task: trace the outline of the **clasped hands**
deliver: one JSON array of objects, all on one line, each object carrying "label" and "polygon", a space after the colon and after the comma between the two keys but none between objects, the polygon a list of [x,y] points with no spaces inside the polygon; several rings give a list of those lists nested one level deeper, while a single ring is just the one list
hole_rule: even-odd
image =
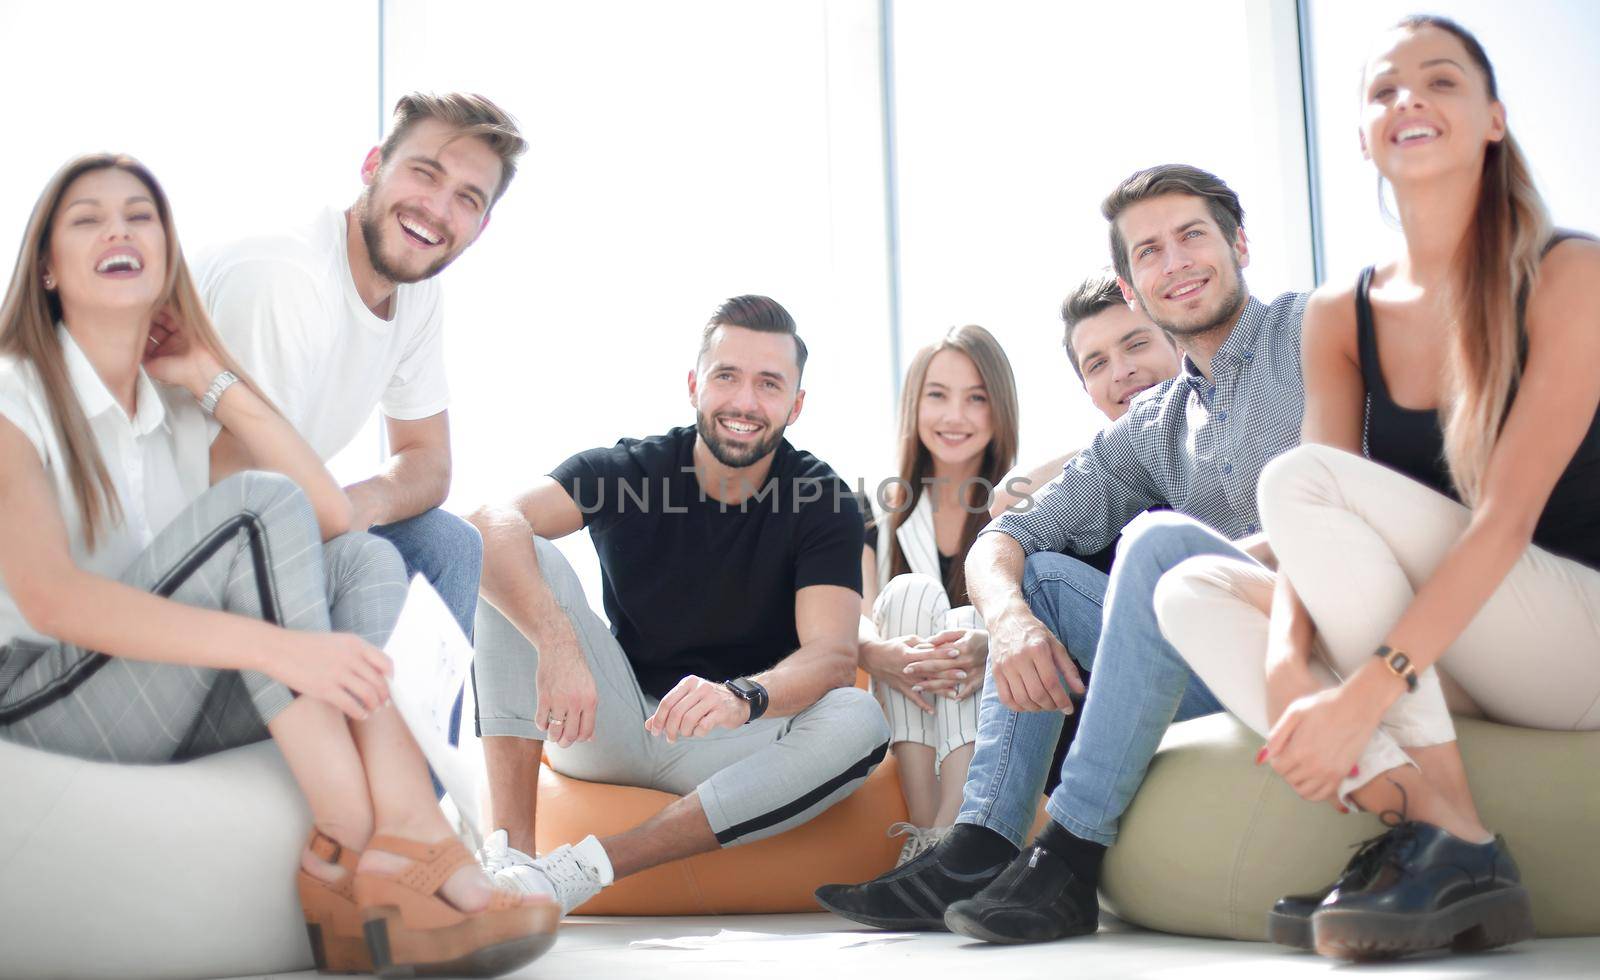
[{"label": "clasped hands", "polygon": [[932,697],[941,694],[955,701],[964,700],[981,687],[985,660],[988,654],[989,634],[982,629],[947,629],[927,638],[909,635],[864,643],[860,650],[861,666],[874,680],[899,692],[929,715],[933,713]]}]

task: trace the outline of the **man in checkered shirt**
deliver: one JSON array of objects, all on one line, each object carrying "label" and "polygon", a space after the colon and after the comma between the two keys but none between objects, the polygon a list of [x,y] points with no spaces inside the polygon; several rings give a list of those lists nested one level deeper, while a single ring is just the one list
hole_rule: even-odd
[{"label": "man in checkered shirt", "polygon": [[[1238,197],[1218,177],[1193,167],[1166,164],[1131,175],[1105,201],[1114,264],[1125,296],[1172,336],[1185,354],[1181,374],[1138,395],[1128,413],[1097,435],[1027,509],[1009,511],[984,530],[967,558],[968,591],[988,628],[988,673],[962,810],[941,843],[912,862],[860,886],[827,885],[816,893],[823,906],[853,920],[889,929],[949,929],[993,943],[1042,941],[1095,932],[1098,924],[1097,886],[1101,861],[1168,725],[1223,709],[1161,634],[1151,600],[1160,575],[1188,557],[1209,553],[1264,561],[1256,503],[1257,477],[1268,460],[1298,443],[1304,396],[1300,357],[1300,329],[1306,294],[1285,294],[1266,306],[1249,295],[1241,273],[1250,256]],[[1046,807],[1052,820],[1030,846],[1023,848],[1072,692],[1084,691],[1074,660],[1094,668],[1078,731]],[[1122,535],[1110,578],[1073,557],[1101,550]]]}]

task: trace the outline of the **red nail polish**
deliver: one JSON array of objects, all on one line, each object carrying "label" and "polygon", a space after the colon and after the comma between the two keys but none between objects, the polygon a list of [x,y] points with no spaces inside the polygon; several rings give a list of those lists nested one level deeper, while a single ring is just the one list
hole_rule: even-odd
[{"label": "red nail polish", "polygon": [[1255,759],[1255,764],[1259,765],[1263,763],[1267,757],[1268,751],[1266,747],[1263,747],[1258,753]]},{"label": "red nail polish", "polygon": [[1342,814],[1348,815],[1350,811],[1348,808],[1341,805],[1338,807],[1338,811]]},{"label": "red nail polish", "polygon": [[1349,773],[1349,777],[1352,778],[1359,776],[1359,768],[1353,765]]}]

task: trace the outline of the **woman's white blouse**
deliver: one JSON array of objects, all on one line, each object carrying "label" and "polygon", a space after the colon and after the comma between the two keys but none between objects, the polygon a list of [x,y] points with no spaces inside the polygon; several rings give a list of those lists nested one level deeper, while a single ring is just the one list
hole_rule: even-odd
[{"label": "woman's white blouse", "polygon": [[[78,567],[116,579],[179,513],[209,487],[209,446],[216,428],[185,389],[154,383],[141,367],[138,375],[134,416],[129,417],[97,374],[89,360],[64,325],[57,328],[71,384],[83,409],[117,492],[123,520],[102,528],[92,554],[85,548],[80,512],[71,487],[67,465],[43,388],[31,363],[0,355],[0,415],[21,430],[35,448],[52,486],[66,529],[70,551]],[[46,640],[27,624],[11,597],[11,584],[0,579],[0,645],[15,637]]]}]

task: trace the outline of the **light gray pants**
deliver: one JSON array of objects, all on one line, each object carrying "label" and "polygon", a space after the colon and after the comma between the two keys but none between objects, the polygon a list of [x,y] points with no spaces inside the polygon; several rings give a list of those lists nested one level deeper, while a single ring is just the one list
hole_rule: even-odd
[{"label": "light gray pants", "polygon": [[[297,485],[279,474],[244,471],[207,490],[165,528],[120,577],[123,583],[193,606],[225,610],[298,630],[355,632],[379,647],[387,641],[406,596],[404,565],[392,545],[367,533],[350,533],[323,544],[311,505]],[[0,737],[49,751],[121,763],[156,763],[193,758],[266,739],[266,723],[291,703],[296,694],[264,674],[127,659],[62,644],[17,640],[0,649]]]},{"label": "light gray pants", "polygon": [[[695,791],[721,846],[753,842],[803,824],[855,790],[886,754],[888,733],[883,713],[868,692],[853,688],[833,689],[808,708],[789,718],[761,718],[747,725],[670,743],[645,731],[643,726],[659,702],[643,693],[626,656],[612,633],[588,604],[574,570],[552,543],[535,537],[536,555],[543,577],[572,624],[596,683],[598,703],[593,740],[564,748],[546,741],[549,762],[556,771],[576,779],[657,789],[679,795]],[[488,603],[478,604],[474,672],[478,735],[545,740],[546,734],[536,721],[538,652],[519,630]]]}]

